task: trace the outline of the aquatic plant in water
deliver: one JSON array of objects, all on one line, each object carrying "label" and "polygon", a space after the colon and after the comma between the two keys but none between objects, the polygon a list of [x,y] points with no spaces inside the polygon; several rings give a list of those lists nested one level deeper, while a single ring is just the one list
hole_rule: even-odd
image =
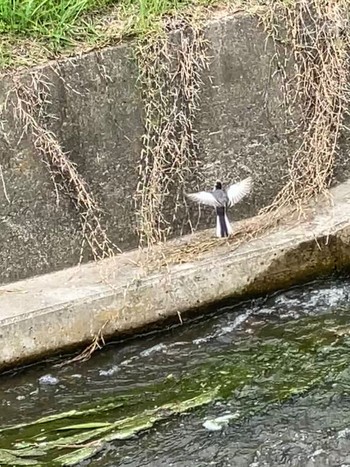
[{"label": "aquatic plant in water", "polygon": [[269,323],[247,339],[234,342],[227,353],[211,357],[195,370],[188,372],[177,378],[169,377],[160,383],[150,383],[145,391],[136,390],[114,399],[98,400],[94,406],[43,417],[32,422],[5,427],[0,430],[0,465],[55,465],[67,466],[75,464],[98,453],[110,442],[124,440],[146,430],[165,419],[192,410],[219,399],[225,400],[230,399],[230,404],[235,415],[228,423],[233,423],[268,409],[274,404],[279,404],[336,378],[349,378],[348,372],[342,372],[350,363],[350,345],[348,319],[345,314],[310,317],[280,323]]}]

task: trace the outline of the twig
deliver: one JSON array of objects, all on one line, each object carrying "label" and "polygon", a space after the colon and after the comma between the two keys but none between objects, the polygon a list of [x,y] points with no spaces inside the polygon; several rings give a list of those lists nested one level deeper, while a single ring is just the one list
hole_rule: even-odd
[{"label": "twig", "polygon": [[8,194],[6,188],[5,182],[3,174],[2,166],[0,163],[0,177],[2,182],[4,194],[6,199],[9,204],[10,204],[10,200],[8,196]]},{"label": "twig", "polygon": [[70,364],[78,362],[84,362],[90,359],[93,353],[97,350],[101,350],[105,343],[103,332],[104,329],[109,322],[108,319],[101,327],[97,334],[94,337],[90,345],[86,348],[78,355],[70,359],[64,361],[55,365],[57,367],[61,367]]}]

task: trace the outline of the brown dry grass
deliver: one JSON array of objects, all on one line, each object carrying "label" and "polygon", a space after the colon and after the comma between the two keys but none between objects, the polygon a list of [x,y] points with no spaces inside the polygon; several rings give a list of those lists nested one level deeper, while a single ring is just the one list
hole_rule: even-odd
[{"label": "brown dry grass", "polygon": [[[288,130],[300,134],[301,144],[289,160],[289,176],[285,185],[270,205],[262,209],[255,221],[230,242],[237,244],[276,226],[281,221],[286,219],[286,213],[305,215],[305,206],[314,198],[327,196],[338,149],[338,142],[349,101],[349,8],[345,0],[336,2],[329,0],[294,1],[270,0],[264,7],[255,9],[269,37],[275,44],[275,62],[285,94],[286,112],[298,114],[296,126]],[[163,188],[168,187],[167,172],[169,161],[166,154],[167,149],[178,144],[176,132],[163,130],[162,119],[169,108],[169,100],[159,92],[160,99],[154,99],[154,90],[160,91],[165,81],[172,81],[171,66],[162,64],[169,61],[169,55],[164,55],[164,48],[167,44],[167,38],[161,38],[149,48],[145,47],[145,65],[150,64],[151,73],[147,73],[145,82],[148,93],[145,98],[146,116],[149,120],[146,124],[145,147],[140,167],[141,187],[140,231],[150,244],[165,240],[169,231],[170,222],[164,218],[163,210],[169,190]],[[176,262],[183,262],[217,244],[217,240],[204,239],[195,245],[181,245],[176,258],[169,256],[164,246],[162,254],[153,255],[153,260],[160,265]],[[182,158],[180,164],[175,159],[171,174],[177,186],[183,186],[189,158]],[[244,5],[251,13],[254,5],[258,6],[259,2],[248,2]],[[186,62],[193,67],[198,59]],[[188,122],[191,129],[191,118]]]},{"label": "brown dry grass", "polygon": [[29,134],[32,140],[35,149],[47,167],[55,190],[57,203],[61,193],[69,198],[74,205],[78,213],[81,225],[82,243],[80,255],[81,260],[87,244],[93,255],[94,259],[101,259],[112,256],[115,251],[120,251],[110,240],[100,221],[100,215],[101,211],[86,182],[78,171],[77,167],[63,150],[55,134],[47,128],[45,121],[51,117],[44,112],[50,101],[50,85],[46,77],[35,71],[30,74],[31,81],[21,80],[20,76],[13,81],[14,87],[8,92],[4,108],[11,107],[16,120],[23,128],[23,134]]},{"label": "brown dry grass", "polygon": [[[337,155],[339,138],[349,103],[349,50],[350,40],[349,27],[350,11],[347,1],[318,0],[286,2],[279,0],[269,3],[269,12],[261,16],[269,36],[278,44],[285,44],[283,53],[294,63],[294,76],[283,75],[286,93],[287,110],[297,109],[300,120],[297,127],[292,129],[302,134],[302,143],[289,160],[289,179],[272,204],[262,211],[278,216],[279,209],[289,206],[302,212],[303,204],[320,195],[327,195],[332,178],[334,164]],[[285,31],[281,30],[284,24]]]},{"label": "brown dry grass", "polygon": [[[187,183],[199,170],[198,148],[193,123],[199,104],[199,93],[202,82],[201,77],[202,71],[207,68],[206,42],[198,24],[192,23],[186,18],[179,16],[165,21],[163,34],[151,35],[139,41],[136,52],[140,71],[139,79],[143,103],[145,129],[139,167],[139,182],[135,197],[141,246],[148,246],[165,240],[171,232],[179,211],[186,203],[184,192]],[[173,213],[169,218],[165,214],[165,208]],[[181,214],[187,216],[187,222],[191,222],[187,210]]]}]

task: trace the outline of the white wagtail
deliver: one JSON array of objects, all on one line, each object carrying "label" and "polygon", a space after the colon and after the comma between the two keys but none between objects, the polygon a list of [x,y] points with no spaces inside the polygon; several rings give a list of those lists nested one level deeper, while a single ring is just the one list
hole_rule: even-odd
[{"label": "white wagtail", "polygon": [[216,210],[216,233],[217,237],[228,237],[232,232],[232,228],[228,220],[226,212],[227,208],[232,206],[240,201],[251,191],[252,185],[252,178],[249,177],[228,187],[227,190],[223,190],[221,181],[217,181],[212,192],[207,192],[203,191],[196,193],[189,194],[187,195],[190,199],[199,203],[214,207]]}]

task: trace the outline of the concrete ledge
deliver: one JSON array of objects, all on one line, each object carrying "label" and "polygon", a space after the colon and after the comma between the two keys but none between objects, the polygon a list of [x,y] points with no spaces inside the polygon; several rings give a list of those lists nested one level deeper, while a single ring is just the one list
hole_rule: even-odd
[{"label": "concrete ledge", "polygon": [[[142,264],[147,264],[146,252],[134,251],[97,263],[92,263],[25,280],[0,287],[0,368],[4,369],[57,351],[88,342],[105,324],[104,335],[109,336],[135,332],[162,320],[173,317],[178,319],[179,313],[193,312],[212,303],[232,297],[238,298],[268,292],[348,266],[350,261],[350,181],[332,189],[333,205],[319,204],[309,210],[308,219],[279,227],[277,231],[267,234],[238,246],[232,241],[217,240],[209,250],[198,254],[191,262],[170,265],[153,271],[146,271]],[[188,249],[203,236],[212,237],[213,231],[207,231],[196,236],[182,238],[169,244],[164,252],[169,255],[174,250]]]}]

